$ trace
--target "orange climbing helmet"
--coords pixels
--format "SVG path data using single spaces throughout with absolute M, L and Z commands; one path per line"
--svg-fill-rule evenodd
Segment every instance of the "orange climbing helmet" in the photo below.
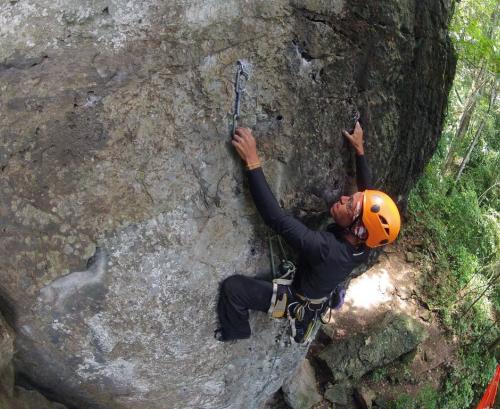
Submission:
M 393 200 L 386 194 L 380 191 L 372 190 L 364 190 L 363 206 L 362 221 L 368 235 L 365 244 L 372 248 L 380 246 L 393 242 L 397 237 L 400 230 L 401 221 L 399 212 L 397 207 Z

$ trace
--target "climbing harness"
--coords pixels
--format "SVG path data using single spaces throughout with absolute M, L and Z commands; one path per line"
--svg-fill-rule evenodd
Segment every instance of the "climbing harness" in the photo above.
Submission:
M 288 259 L 279 235 L 276 236 L 281 254 L 280 263 L 276 270 L 275 257 L 272 242 L 273 237 L 269 237 L 269 246 L 273 276 L 273 290 L 270 307 L 268 313 L 275 319 L 287 318 L 290 324 L 291 338 L 298 343 L 307 343 L 311 338 L 317 328 L 322 322 L 321 316 L 326 308 L 329 297 L 325 297 L 318 299 L 311 299 L 294 291 L 291 286 L 295 275 L 296 269 L 295 265 L 292 261 Z
M 294 293 L 296 301 L 290 303 L 287 309 L 287 315 L 290 322 L 291 332 L 292 338 L 298 343 L 305 343 L 309 341 L 315 333 L 322 321 L 321 317 L 327 306 L 328 297 L 324 297 L 319 299 L 310 299 L 298 293 Z
M 342 304 L 345 293 L 345 289 L 342 283 L 327 297 L 316 299 L 309 299 L 292 291 L 291 286 L 296 270 L 295 264 L 287 258 L 280 236 L 276 235 L 268 238 L 271 266 L 273 277 L 273 292 L 269 314 L 274 318 L 287 318 L 288 322 L 275 338 L 275 345 L 271 367 L 266 380 L 257 396 L 259 396 L 264 392 L 270 381 L 277 359 L 280 343 L 287 347 L 291 344 L 289 340 L 299 344 L 308 344 L 316 330 L 323 321 L 322 315 L 326 308 L 337 309 Z M 276 269 L 275 256 L 272 242 L 276 238 L 281 253 L 280 264 Z M 291 333 L 291 337 L 284 337 L 289 328 Z M 339 294 L 338 288 L 342 288 Z
M 249 77 L 249 73 L 245 69 L 242 61 L 238 60 L 237 63 L 237 67 L 235 83 L 235 103 L 233 117 L 232 129 L 231 138 L 235 133 L 235 132 L 240 115 L 241 96 L 246 91 L 243 84 L 242 77 L 247 81 Z
M 315 299 L 307 297 L 293 290 L 291 286 L 295 275 L 296 269 L 295 264 L 287 258 L 280 236 L 269 236 L 268 240 L 272 272 L 273 274 L 273 290 L 270 307 L 268 311 L 272 318 L 278 319 L 287 318 L 290 325 L 291 338 L 298 343 L 307 343 L 312 337 L 321 323 L 325 324 L 330 321 L 333 310 L 339 309 L 343 303 L 345 295 L 345 284 L 341 283 L 327 296 Z M 280 261 L 277 269 L 275 259 L 276 256 L 273 247 L 273 238 L 277 240 L 281 254 Z M 326 321 L 324 317 L 327 311 L 329 311 L 329 317 Z

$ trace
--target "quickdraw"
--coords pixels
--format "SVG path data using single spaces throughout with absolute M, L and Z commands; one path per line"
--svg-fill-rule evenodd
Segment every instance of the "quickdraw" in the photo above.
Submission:
M 235 82 L 235 103 L 233 117 L 231 138 L 235 133 L 235 132 L 240 115 L 241 96 L 245 92 L 245 88 L 242 81 L 242 76 L 245 80 L 249 80 L 249 73 L 245 69 L 242 61 L 238 60 L 237 63 L 237 68 Z

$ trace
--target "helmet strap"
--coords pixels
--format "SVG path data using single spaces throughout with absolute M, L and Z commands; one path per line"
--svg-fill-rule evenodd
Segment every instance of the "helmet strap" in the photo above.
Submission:
M 353 232 L 353 227 L 358 223 L 361 218 L 361 214 L 354 219 L 350 225 L 344 228 L 344 232 L 353 238 L 354 240 L 358 245 L 363 243 L 366 241 L 362 239 Z
M 349 227 L 344 227 L 342 231 L 343 231 L 344 235 L 349 237 L 347 240 L 352 244 L 356 246 L 360 245 L 361 244 L 365 242 L 362 240 L 351 231 L 351 226 L 347 226 Z

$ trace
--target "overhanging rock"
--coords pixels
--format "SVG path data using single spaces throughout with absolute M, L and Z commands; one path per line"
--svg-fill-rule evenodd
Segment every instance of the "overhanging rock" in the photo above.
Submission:
M 352 128 L 352 113 L 359 109 L 365 130 L 367 155 L 378 184 L 402 202 L 437 144 L 454 65 L 446 27 L 450 6 L 449 1 L 419 0 L 352 1 L 118 0 L 21 0 L 0 4 L 0 258 L 0 294 L 16 329 L 17 370 L 35 384 L 69 404 L 87 408 L 128 409 L 193 408 L 258 408 L 302 359 L 305 351 L 297 347 L 284 348 L 274 342 L 283 329 L 260 314 L 252 314 L 254 337 L 231 346 L 216 343 L 211 336 L 216 324 L 214 310 L 219 281 L 235 272 L 252 275 L 269 270 L 265 231 L 245 188 L 241 164 L 229 142 L 235 62 L 243 58 L 252 70 L 242 103 L 242 124 L 254 128 L 270 184 L 285 206 L 315 216 L 326 210 L 324 198 L 353 189 L 353 156 L 341 135 L 341 128 Z

